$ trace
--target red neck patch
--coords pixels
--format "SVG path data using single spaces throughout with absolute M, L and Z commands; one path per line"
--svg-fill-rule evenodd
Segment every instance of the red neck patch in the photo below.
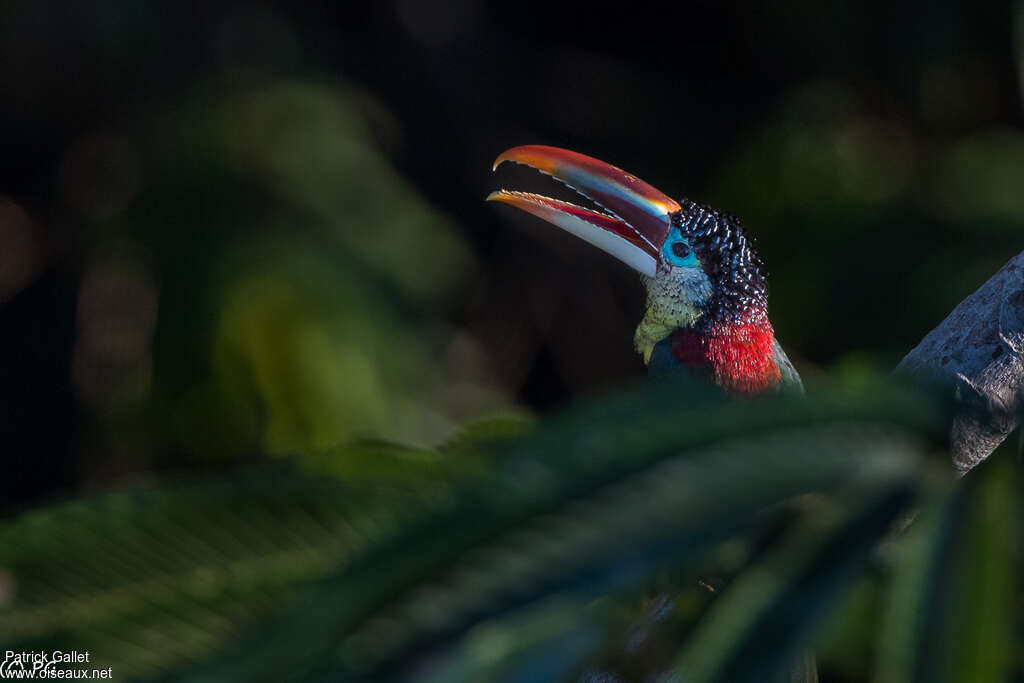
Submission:
M 707 331 L 691 328 L 681 328 L 674 331 L 671 338 L 673 356 L 682 364 L 693 366 L 710 366 L 713 371 L 715 384 L 730 392 L 742 396 L 753 396 L 775 386 L 781 380 L 781 373 L 774 359 L 774 330 L 766 317 L 758 322 L 736 323 L 714 322 Z

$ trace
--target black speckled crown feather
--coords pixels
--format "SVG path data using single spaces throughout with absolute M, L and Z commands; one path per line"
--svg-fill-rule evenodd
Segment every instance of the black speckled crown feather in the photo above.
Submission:
M 679 201 L 682 208 L 671 215 L 672 226 L 680 229 L 682 236 L 689 239 L 713 288 L 712 300 L 707 304 L 707 310 L 713 320 L 740 324 L 767 321 L 767 282 L 762 270 L 761 260 L 736 217 L 684 198 Z

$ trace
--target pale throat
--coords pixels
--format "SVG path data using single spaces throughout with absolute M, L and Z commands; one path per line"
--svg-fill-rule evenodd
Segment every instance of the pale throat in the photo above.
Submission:
M 647 305 L 646 312 L 636 331 L 634 338 L 635 347 L 643 357 L 645 365 L 649 362 L 654 347 L 678 328 L 694 327 L 699 319 L 705 314 L 703 306 L 712 296 L 711 282 L 701 268 L 684 268 L 661 263 L 654 278 L 644 278 L 647 294 Z

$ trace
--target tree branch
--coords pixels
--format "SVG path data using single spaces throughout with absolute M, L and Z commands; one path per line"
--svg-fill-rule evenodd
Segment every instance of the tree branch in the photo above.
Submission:
M 938 379 L 942 386 L 954 392 L 960 406 L 954 418 L 951 431 L 951 450 L 955 467 L 964 473 L 987 458 L 1021 422 L 1024 382 L 1024 251 L 1012 259 L 981 287 L 962 302 L 900 362 L 895 372 L 917 377 Z

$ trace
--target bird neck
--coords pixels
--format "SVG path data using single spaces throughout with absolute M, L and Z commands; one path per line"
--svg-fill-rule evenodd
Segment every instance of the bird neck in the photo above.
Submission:
M 774 358 L 774 331 L 765 311 L 756 309 L 741 318 L 718 319 L 703 317 L 692 326 L 675 328 L 658 346 L 657 358 L 652 359 L 651 370 L 657 374 L 677 372 L 682 369 L 704 371 L 716 385 L 730 393 L 743 396 L 756 395 L 776 386 L 781 381 L 781 372 Z

